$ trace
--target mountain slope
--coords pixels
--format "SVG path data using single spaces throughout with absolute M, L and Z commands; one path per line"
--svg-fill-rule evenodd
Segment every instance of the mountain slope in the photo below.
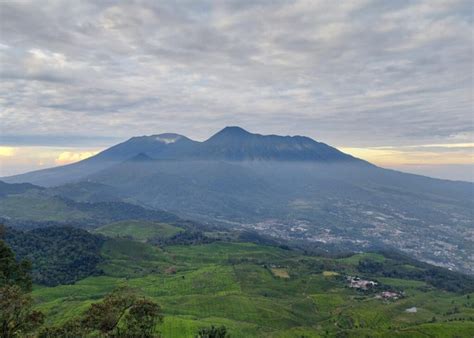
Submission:
M 46 189 L 31 185 L 8 184 L 0 181 L 0 218 L 5 224 L 21 228 L 30 228 L 41 227 L 48 224 L 56 224 L 75 225 L 81 227 L 92 227 L 116 221 L 133 219 L 137 220 L 166 221 L 178 221 L 179 217 L 165 211 L 156 209 L 148 209 L 137 205 L 126 203 L 118 199 L 98 201 L 94 202 L 84 201 L 85 197 L 91 195 L 84 194 L 81 188 L 91 186 L 104 186 L 87 183 L 83 185 L 68 186 L 64 189 Z M 59 195 L 66 192 L 71 196 L 77 197 L 78 201 Z M 74 191 L 79 192 L 74 195 Z
M 134 137 L 124 142 L 111 147 L 103 151 L 96 155 L 81 161 L 67 165 L 35 171 L 23 174 L 2 178 L 6 183 L 18 183 L 26 182 L 47 187 L 76 182 L 93 173 L 104 169 L 141 154 L 149 156 L 158 156 L 172 145 L 178 149 L 187 147 L 195 142 L 183 136 L 175 134 L 162 134 L 160 135 Z
M 30 190 L 40 190 L 44 188 L 37 186 L 36 186 L 32 184 L 28 183 L 8 184 L 2 181 L 0 181 L 0 197 L 3 197 L 12 194 L 20 194 Z

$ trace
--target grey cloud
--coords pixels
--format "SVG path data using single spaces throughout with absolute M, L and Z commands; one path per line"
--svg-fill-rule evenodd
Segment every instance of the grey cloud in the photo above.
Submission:
M 88 146 L 97 148 L 110 146 L 122 141 L 120 138 L 96 136 L 87 137 L 89 136 L 71 134 L 65 135 L 55 135 L 51 136 L 45 135 L 11 135 L 7 133 L 0 135 L 0 144 L 7 146 L 29 146 L 33 145 L 38 146 L 48 146 L 71 147 L 83 147 Z
M 81 134 L 91 137 L 123 137 L 169 131 L 184 133 L 201 140 L 225 125 L 236 124 L 263 133 L 304 134 L 336 145 L 359 146 L 395 145 L 450 142 L 453 135 L 473 136 L 472 109 L 472 13 L 469 1 L 374 1 L 362 0 L 339 3 L 327 1 L 253 1 L 205 2 L 127 1 L 119 4 L 112 1 L 62 1 L 4 2 L 0 3 L 0 77 L 1 131 L 16 135 Z

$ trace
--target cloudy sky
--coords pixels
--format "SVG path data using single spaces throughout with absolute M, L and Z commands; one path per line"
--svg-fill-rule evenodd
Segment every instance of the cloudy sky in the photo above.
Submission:
M 174 132 L 202 141 L 226 125 L 239 125 L 253 132 L 309 136 L 384 166 L 445 178 L 474 180 L 473 54 L 473 10 L 471 1 L 278 1 L 125 1 L 118 5 L 115 1 L 3 1 L 0 6 L 0 176 L 77 161 L 130 136 Z

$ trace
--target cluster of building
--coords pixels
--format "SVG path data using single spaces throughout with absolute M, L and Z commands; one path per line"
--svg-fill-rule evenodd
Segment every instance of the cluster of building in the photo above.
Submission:
M 363 279 L 359 277 L 347 276 L 347 280 L 349 284 L 349 287 L 365 291 L 374 288 L 379 284 L 377 282 L 370 280 Z M 375 296 L 376 299 L 385 300 L 398 300 L 404 296 L 404 292 L 390 291 L 382 291 Z
M 397 292 L 391 291 L 384 291 L 379 294 L 378 294 L 374 297 L 378 299 L 389 300 L 396 300 L 402 297 L 402 294 Z
M 355 288 L 363 290 L 367 290 L 378 285 L 378 283 L 374 281 L 369 280 L 365 280 L 358 277 L 348 276 L 347 279 L 351 288 Z

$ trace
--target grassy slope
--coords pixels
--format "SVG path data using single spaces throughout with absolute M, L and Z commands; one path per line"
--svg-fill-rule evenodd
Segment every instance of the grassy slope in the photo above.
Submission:
M 39 197 L 36 195 L 11 195 L 2 199 L 0 203 L 0 215 L 15 219 L 28 220 L 62 222 L 67 220 L 72 221 L 87 219 L 90 217 L 87 213 L 70 207 L 60 199 L 56 198 L 47 198 Z
M 358 337 L 362 335 L 379 336 L 468 336 L 474 329 L 474 321 L 448 321 L 455 319 L 474 317 L 474 296 L 458 295 L 434 289 L 423 283 L 396 279 L 385 279 L 381 281 L 406 291 L 406 298 L 393 302 L 384 302 L 346 287 L 344 280 L 315 270 L 314 266 L 321 264 L 343 274 L 355 273 L 355 266 L 364 255 L 339 260 L 304 256 L 277 248 L 244 243 L 218 243 L 196 246 L 175 246 L 158 249 L 147 244 L 123 239 L 111 239 L 102 247 L 106 262 L 103 266 L 107 276 L 87 278 L 73 285 L 50 288 L 39 287 L 34 290 L 34 295 L 38 302 L 38 308 L 46 312 L 50 323 L 60 323 L 81 313 L 90 303 L 98 300 L 117 286 L 127 285 L 154 299 L 163 307 L 166 320 L 159 329 L 165 337 L 193 337 L 199 327 L 225 324 L 233 337 L 267 336 L 274 337 L 317 336 L 345 332 L 349 336 Z M 270 266 L 277 266 L 288 271 L 290 278 L 278 278 L 271 273 Z M 406 313 L 406 309 L 415 306 L 419 309 L 417 313 Z M 460 309 L 458 314 L 446 314 L 456 306 Z M 437 318 L 437 323 L 429 323 L 433 316 Z M 169 273 L 169 267 L 175 268 L 176 273 Z
M 168 238 L 184 230 L 166 223 L 162 223 L 147 221 L 129 220 L 131 221 L 122 221 L 108 224 L 96 229 L 95 232 L 102 234 L 109 237 L 130 237 L 137 240 L 144 241 L 157 237 Z
M 74 201 L 58 196 L 53 196 L 49 193 L 42 190 L 35 189 L 17 194 L 8 194 L 0 192 L 0 217 L 8 220 L 12 223 L 27 225 L 31 223 L 52 222 L 63 223 L 63 224 L 94 227 L 124 220 L 147 220 L 167 222 L 173 222 L 178 220 L 177 216 L 161 210 L 155 210 L 147 209 L 137 205 L 118 201 L 108 201 L 91 203 Z M 163 228 L 163 231 L 173 231 L 169 228 Z

